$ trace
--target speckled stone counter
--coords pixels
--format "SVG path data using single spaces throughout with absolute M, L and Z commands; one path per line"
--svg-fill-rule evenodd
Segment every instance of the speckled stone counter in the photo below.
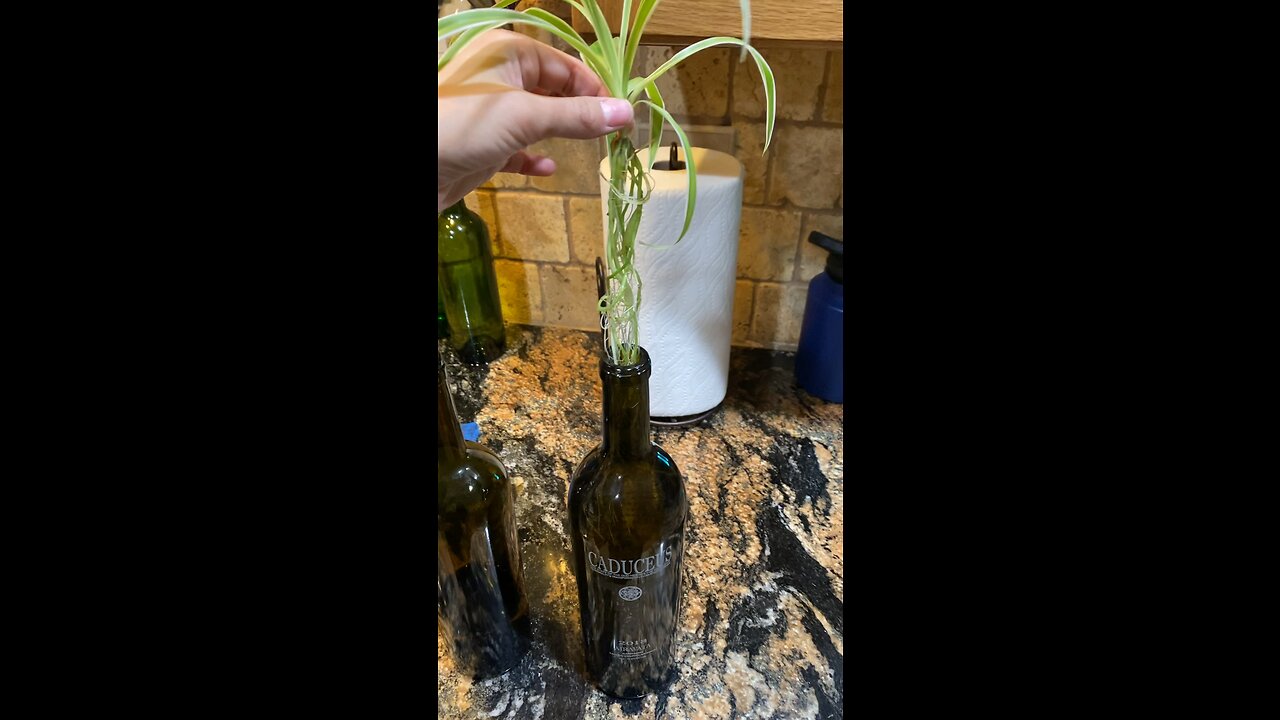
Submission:
M 455 672 L 444 638 L 438 635 L 438 717 L 568 720 L 606 718 L 841 718 L 843 698 L 843 406 L 812 397 L 795 386 L 793 353 L 733 348 L 728 396 L 718 411 L 695 426 L 678 429 L 656 428 L 653 439 L 674 457 L 685 478 L 690 505 L 683 578 L 684 596 L 671 682 L 662 693 L 631 701 L 615 700 L 591 687 L 585 675 L 576 590 L 567 535 L 566 497 L 572 469 L 600 439 L 601 387 L 598 372 L 600 334 L 561 329 L 508 325 L 508 352 L 485 369 L 462 367 L 451 351 L 446 354 L 460 419 L 479 423 L 482 443 L 499 453 L 517 487 L 517 520 L 532 627 L 531 647 L 521 663 L 501 677 L 476 682 Z

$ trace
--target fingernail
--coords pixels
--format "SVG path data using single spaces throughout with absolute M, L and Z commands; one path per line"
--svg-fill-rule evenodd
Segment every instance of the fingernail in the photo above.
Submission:
M 603 112 L 607 129 L 612 130 L 625 126 L 632 118 L 633 113 L 630 104 L 625 100 L 613 98 L 600 99 L 600 104 Z

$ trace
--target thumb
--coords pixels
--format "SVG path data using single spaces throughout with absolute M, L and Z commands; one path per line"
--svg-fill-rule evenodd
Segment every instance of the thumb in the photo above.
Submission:
M 630 125 L 634 118 L 634 110 L 626 100 L 603 97 L 555 97 L 527 94 L 522 97 L 527 101 L 520 104 L 514 124 L 521 134 L 521 140 L 527 145 L 552 137 L 579 139 L 595 138 Z

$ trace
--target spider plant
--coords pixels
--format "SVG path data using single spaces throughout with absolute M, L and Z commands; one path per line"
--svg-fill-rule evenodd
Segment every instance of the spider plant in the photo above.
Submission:
M 599 304 L 608 357 L 615 365 L 634 365 L 638 360 L 639 337 L 638 322 L 642 283 L 635 267 L 636 238 L 644 206 L 653 185 L 650 173 L 657 157 L 664 124 L 671 126 L 685 152 L 688 188 L 683 226 L 676 244 L 688 233 L 697 200 L 696 173 L 689 141 L 684 130 L 666 109 L 655 80 L 691 56 L 708 48 L 727 45 L 741 46 L 740 63 L 750 54 L 762 78 L 766 103 L 765 152 L 771 141 L 775 117 L 775 83 L 772 70 L 757 50 L 750 45 L 750 0 L 739 0 L 743 19 L 743 39 L 717 35 L 686 46 L 648 75 L 631 76 L 644 28 L 661 0 L 624 0 L 618 34 L 614 37 L 596 0 L 565 0 L 589 21 L 598 39 L 589 45 L 566 21 L 536 6 L 520 11 L 505 9 L 517 0 L 502 0 L 493 7 L 471 9 L 438 19 L 438 41 L 457 37 L 438 60 L 438 72 L 464 47 L 481 33 L 508 24 L 528 24 L 557 36 L 578 52 L 583 62 L 599 77 L 612 96 L 649 109 L 648 154 L 643 160 L 627 133 L 620 131 L 608 135 L 609 191 L 605 198 L 608 222 L 605 250 L 607 286 Z

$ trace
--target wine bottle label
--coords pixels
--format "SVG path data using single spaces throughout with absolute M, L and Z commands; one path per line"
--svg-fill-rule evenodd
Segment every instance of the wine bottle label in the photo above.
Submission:
M 646 577 L 662 571 L 671 565 L 673 554 L 673 543 L 666 543 L 655 554 L 636 559 L 617 559 L 605 557 L 588 544 L 588 564 L 594 572 L 608 577 L 621 579 Z
M 601 549 L 587 538 L 583 538 L 590 578 L 587 582 L 588 617 L 595 619 L 590 634 L 601 643 L 599 650 L 618 660 L 634 660 L 649 657 L 666 657 L 674 633 L 680 580 L 678 572 L 681 560 L 680 537 L 676 536 L 658 544 L 642 557 L 616 557 Z
M 626 640 L 614 639 L 611 654 L 617 657 L 627 659 L 643 657 L 655 650 L 645 638 L 640 638 L 636 640 Z

